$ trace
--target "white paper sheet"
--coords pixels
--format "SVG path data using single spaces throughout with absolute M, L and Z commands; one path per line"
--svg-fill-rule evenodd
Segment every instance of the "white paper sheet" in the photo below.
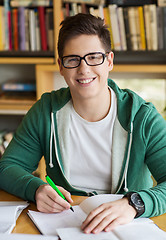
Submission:
M 0 234 L 0 239 L 3 240 L 59 240 L 59 238 L 55 236 L 54 237 L 52 236 L 35 235 L 31 234 Z
M 30 204 L 25 201 L 23 202 L 24 201 L 19 202 L 19 201 L 17 202 L 0 202 L 0 233 L 11 233 L 14 227 L 15 227 L 16 221 L 19 216 L 23 210 L 24 209 Z

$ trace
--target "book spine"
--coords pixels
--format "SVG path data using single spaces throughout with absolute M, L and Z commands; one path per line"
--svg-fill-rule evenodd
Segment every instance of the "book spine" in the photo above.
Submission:
M 29 51 L 30 50 L 30 46 L 29 31 L 29 9 L 25 9 L 25 50 Z
M 141 36 L 140 27 L 139 14 L 138 7 L 135 7 L 134 10 L 135 10 L 135 14 L 136 26 L 136 32 L 137 40 L 138 50 L 142 50 L 141 41 Z
M 103 5 L 107 2 L 104 0 L 63 0 L 63 2 L 78 3 L 82 3 L 89 4 L 92 5 L 90 4 L 94 5 L 92 4 L 97 5 L 103 4 L 101 5 Z
M 151 33 L 150 38 L 152 49 L 153 50 L 158 50 L 158 45 L 157 30 L 157 14 L 156 5 L 154 4 L 150 5 L 149 4 L 150 18 L 150 23 Z
M 13 26 L 14 40 L 14 50 L 18 50 L 18 9 L 13 9 Z
M 13 7 L 22 7 L 20 6 L 24 7 L 28 7 L 41 6 L 52 6 L 52 1 L 46 0 L 11 0 L 10 2 L 10 6 Z
M 146 48 L 145 32 L 145 26 L 144 21 L 143 8 L 144 7 L 140 6 L 138 8 L 139 21 L 140 31 L 140 38 L 141 46 L 140 50 L 145 50 Z
M 35 25 L 36 39 L 36 50 L 39 51 L 41 50 L 41 45 L 40 34 L 39 19 L 38 10 L 36 7 L 34 11 L 35 11 Z
M 9 4 L 9 0 L 4 0 L 4 9 L 5 23 L 5 50 L 9 50 L 9 31 L 8 26 L 9 28 L 8 18 Z
M 42 50 L 45 51 L 47 50 L 47 40 L 46 33 L 45 18 L 44 7 L 40 6 L 39 8 L 38 6 L 39 18 L 40 30 L 41 44 Z
M 19 18 L 19 49 L 23 51 L 26 50 L 25 43 L 25 12 L 24 14 L 25 8 L 23 7 L 19 7 L 18 10 L 19 16 L 18 14 Z
M 77 3 L 73 3 L 75 2 L 71 3 L 71 10 L 72 14 L 70 15 L 74 15 L 73 16 L 77 14 L 78 14 L 78 12 Z
M 4 26 L 4 7 L 2 6 L 0 6 L 0 51 L 5 49 L 5 38 L 4 33 L 5 35 Z
M 11 15 L 11 11 L 8 11 L 8 32 L 9 44 L 9 48 L 7 49 L 12 50 L 12 22 Z
M 122 50 L 127 50 L 126 35 L 125 31 L 124 18 L 123 13 L 123 9 L 122 7 L 118 7 L 117 11 L 118 15 L 119 22 L 120 34 L 121 44 Z
M 136 16 L 135 9 L 134 7 L 130 7 L 128 8 L 129 20 L 129 28 L 131 40 L 131 45 L 132 43 L 131 49 L 135 51 L 139 50 L 138 49 L 137 31 L 136 20 Z
M 129 23 L 128 8 L 123 8 L 124 22 L 126 35 L 127 49 L 127 50 L 131 50 L 131 41 L 130 34 Z
M 163 8 L 161 7 L 157 7 L 157 21 L 158 37 L 158 48 L 159 50 L 163 50 L 164 48 L 164 17 L 163 13 L 164 15 Z
M 35 27 L 35 14 L 33 9 L 30 9 L 29 12 L 29 25 L 30 41 L 30 49 L 31 51 L 35 51 L 36 49 L 36 42 Z
M 164 22 L 164 48 L 166 51 L 166 7 L 164 7 L 163 9 L 164 15 L 163 13 L 164 16 L 164 20 L 163 18 Z
M 48 49 L 51 51 L 55 50 L 54 49 L 54 28 L 53 13 L 53 9 L 48 9 L 50 8 L 46 9 L 46 12 L 48 16 Z
M 120 37 L 119 26 L 117 14 L 117 6 L 115 3 L 114 5 L 110 5 L 108 6 L 111 20 L 111 25 L 113 36 L 113 41 L 114 49 L 117 50 L 121 50 L 121 44 Z
M 166 0 L 157 0 L 157 3 L 159 7 L 166 7 Z
M 106 6 L 103 10 L 104 10 L 104 17 L 106 25 L 107 25 L 110 32 L 111 44 L 111 49 L 113 49 L 113 39 L 111 25 L 111 21 L 110 17 L 109 10 Z
M 144 8 L 145 25 L 145 29 L 146 41 L 147 50 L 152 50 L 152 48 L 150 38 L 151 34 L 150 21 L 150 14 L 149 5 L 144 5 L 143 9 Z
M 116 4 L 122 6 L 142 6 L 146 4 L 153 4 L 154 2 L 154 0 L 133 0 L 135 1 L 131 0 L 107 0 L 107 3 L 110 4 Z

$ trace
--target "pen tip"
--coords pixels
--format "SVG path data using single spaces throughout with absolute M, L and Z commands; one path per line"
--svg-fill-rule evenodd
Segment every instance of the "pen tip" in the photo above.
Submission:
M 70 208 L 74 213 L 74 210 L 71 206 Z

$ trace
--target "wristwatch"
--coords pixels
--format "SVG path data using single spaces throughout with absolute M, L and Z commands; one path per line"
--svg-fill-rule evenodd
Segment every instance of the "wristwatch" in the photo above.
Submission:
M 137 218 L 143 214 L 145 210 L 145 206 L 143 201 L 138 193 L 134 192 L 129 192 L 123 197 L 126 198 L 127 198 L 129 202 L 129 203 L 137 212 L 136 216 L 134 217 Z

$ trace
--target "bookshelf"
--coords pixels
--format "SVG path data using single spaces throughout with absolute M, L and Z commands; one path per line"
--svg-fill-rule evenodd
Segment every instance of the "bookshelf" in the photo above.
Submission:
M 11 104 L 10 101 L 4 101 L 2 105 L 0 102 L 0 115 L 20 115 L 24 115 L 31 106 L 44 92 L 54 90 L 55 72 L 59 72 L 57 60 L 58 56 L 56 49 L 59 29 L 59 25 L 62 19 L 62 8 L 64 4 L 62 0 L 52 0 L 53 15 L 54 21 L 54 51 L 29 51 L 25 52 L 17 51 L 0 51 L 0 66 L 5 66 L 18 65 L 21 69 L 23 65 L 32 67 L 32 71 L 36 82 L 36 98 L 30 103 L 27 99 L 27 102 L 23 102 L 18 100 L 16 104 Z M 122 76 L 127 74 L 134 73 L 132 74 L 138 73 L 147 75 L 148 74 L 154 74 L 160 78 L 161 74 L 166 77 L 166 50 L 154 51 L 146 51 L 115 51 L 115 58 L 114 67 L 112 73 L 116 75 L 117 74 Z M 45 171 L 44 161 L 42 160 L 40 167 L 40 175 L 43 180 Z M 0 0 L 0 6 L 4 1 Z M 82 0 L 77 2 L 83 2 Z

